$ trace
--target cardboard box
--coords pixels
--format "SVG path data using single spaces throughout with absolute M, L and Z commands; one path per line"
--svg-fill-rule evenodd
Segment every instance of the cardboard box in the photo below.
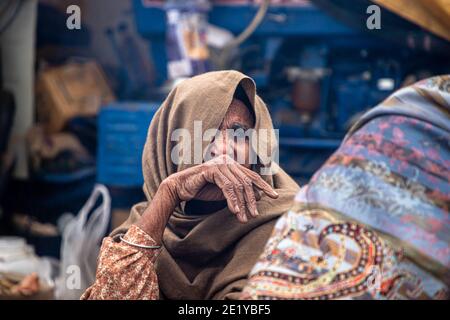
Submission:
M 47 133 L 52 133 L 60 131 L 64 126 L 68 120 L 76 116 L 89 116 L 96 115 L 100 107 L 114 101 L 115 97 L 100 66 L 96 63 L 92 61 L 86 62 L 74 62 L 58 67 L 53 67 L 44 71 L 38 76 L 36 88 L 36 97 L 38 121 L 42 123 Z

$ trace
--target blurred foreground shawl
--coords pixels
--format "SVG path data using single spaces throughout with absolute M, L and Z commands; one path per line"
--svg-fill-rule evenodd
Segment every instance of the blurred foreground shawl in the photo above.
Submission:
M 340 147 L 297 195 L 294 207 L 279 219 L 262 255 L 250 274 L 250 279 L 244 291 L 244 298 L 267 299 L 448 299 L 450 280 L 450 107 L 450 76 L 441 76 L 425 80 L 398 91 L 381 104 L 367 113 L 353 126 Z

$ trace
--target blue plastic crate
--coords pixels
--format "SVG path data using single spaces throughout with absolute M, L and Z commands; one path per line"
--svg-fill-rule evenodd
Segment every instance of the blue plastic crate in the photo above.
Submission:
M 142 153 L 146 138 L 149 125 L 153 117 L 159 106 L 159 103 L 113 103 L 101 109 L 98 119 L 98 139 L 97 170 L 97 182 L 110 186 L 129 187 L 141 186 L 143 182 L 142 169 Z

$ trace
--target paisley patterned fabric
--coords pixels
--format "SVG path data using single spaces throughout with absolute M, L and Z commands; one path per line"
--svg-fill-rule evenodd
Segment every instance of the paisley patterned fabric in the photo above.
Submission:
M 425 80 L 399 91 L 362 117 L 350 131 L 341 146 L 298 194 L 293 208 L 279 219 L 262 255 L 253 269 L 247 286 L 244 291 L 244 298 L 263 299 L 449 299 L 450 270 L 450 76 L 442 76 Z

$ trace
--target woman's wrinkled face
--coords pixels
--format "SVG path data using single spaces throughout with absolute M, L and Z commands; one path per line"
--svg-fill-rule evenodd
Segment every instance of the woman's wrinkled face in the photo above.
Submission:
M 249 138 L 245 134 L 246 130 L 254 128 L 254 118 L 251 112 L 243 102 L 237 99 L 233 99 L 231 104 L 219 128 L 220 134 L 214 138 L 212 142 L 211 153 L 214 157 L 225 154 L 228 152 L 229 156 L 249 169 L 251 165 L 249 159 Z

